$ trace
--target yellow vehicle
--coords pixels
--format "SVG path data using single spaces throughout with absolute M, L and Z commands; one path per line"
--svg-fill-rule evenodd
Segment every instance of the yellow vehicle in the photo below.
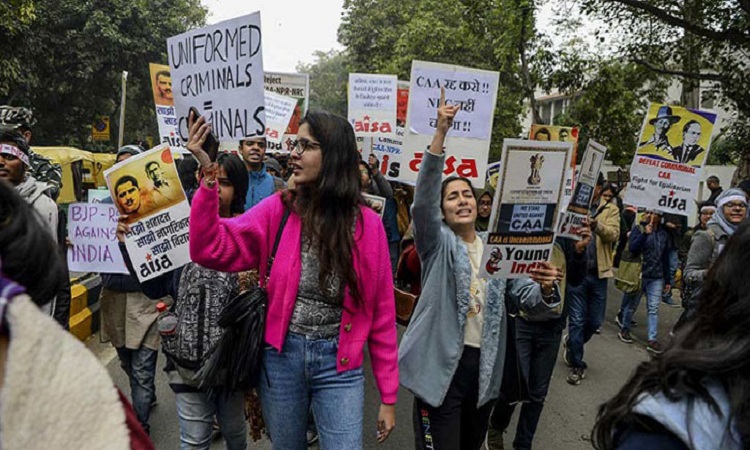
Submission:
M 116 156 L 115 154 L 105 153 L 91 153 L 92 156 L 95 162 L 93 175 L 95 184 L 95 188 L 101 188 L 107 186 L 104 176 L 104 171 L 108 169 L 114 165 Z
M 103 171 L 114 163 L 115 155 L 105 154 L 97 154 L 71 147 L 32 147 L 32 151 L 62 166 L 62 188 L 56 203 L 63 204 L 84 201 L 86 191 L 100 186 L 106 186 L 103 176 Z

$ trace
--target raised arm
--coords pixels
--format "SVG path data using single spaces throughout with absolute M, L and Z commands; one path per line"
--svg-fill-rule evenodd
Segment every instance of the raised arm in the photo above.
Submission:
M 412 212 L 415 240 L 420 257 L 426 254 L 438 244 L 441 231 L 442 217 L 440 201 L 441 193 L 441 182 L 445 156 L 443 151 L 446 135 L 453 123 L 453 119 L 461 106 L 445 105 L 445 91 L 441 88 L 441 96 L 438 111 L 438 121 L 435 134 L 428 151 L 424 155 L 418 176 L 414 196 L 414 202 L 412 206 Z
M 203 176 L 200 185 L 193 198 L 190 215 L 190 256 L 193 261 L 207 268 L 227 272 L 236 272 L 258 268 L 260 257 L 261 246 L 264 241 L 268 225 L 264 208 L 257 207 L 236 218 L 221 219 L 219 215 L 219 203 L 216 179 L 219 164 L 212 162 L 202 147 L 210 133 L 210 126 L 203 117 L 195 118 L 191 114 L 189 120 L 189 140 L 186 147 L 196 158 L 200 164 Z

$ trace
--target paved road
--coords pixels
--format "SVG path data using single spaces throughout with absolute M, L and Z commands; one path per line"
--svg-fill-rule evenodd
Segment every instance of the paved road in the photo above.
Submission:
M 589 435 L 594 422 L 598 406 L 616 393 L 639 363 L 650 358 L 645 350 L 646 334 L 645 304 L 641 305 L 635 317 L 640 325 L 632 330 L 632 335 L 638 341 L 630 346 L 621 342 L 617 339 L 617 327 L 612 319 L 618 310 L 622 294 L 609 284 L 607 319 L 602 329 L 601 335 L 595 336 L 587 346 L 585 358 L 589 366 L 587 377 L 580 386 L 574 387 L 566 383 L 567 369 L 559 357 L 553 376 L 550 391 L 535 440 L 536 448 L 567 450 L 590 449 Z M 396 449 L 403 450 L 413 448 L 413 434 L 411 424 L 412 397 L 405 389 L 400 391 L 397 409 L 397 428 L 385 444 L 379 447 L 374 439 L 377 410 L 379 400 L 368 364 L 367 368 L 364 449 Z M 173 395 L 161 370 L 164 360 L 160 357 L 157 384 L 158 405 L 154 408 L 151 417 L 152 438 L 158 450 L 179 449 L 179 433 Z M 120 367 L 113 350 L 104 345 L 98 344 L 95 336 L 89 344 L 100 356 L 118 386 L 129 396 L 129 389 L 126 377 Z M 662 304 L 660 312 L 660 338 L 666 338 L 669 330 L 681 312 L 681 308 L 670 307 Z M 271 449 L 268 440 L 250 444 L 249 449 Z M 506 436 L 506 446 L 510 448 L 515 422 Z M 215 439 L 212 449 L 224 448 L 221 439 Z

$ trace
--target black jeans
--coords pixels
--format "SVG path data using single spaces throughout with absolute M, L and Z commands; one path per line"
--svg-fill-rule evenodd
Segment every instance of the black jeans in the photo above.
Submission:
M 522 405 L 513 446 L 517 450 L 531 449 L 533 438 L 541 415 L 555 365 L 562 335 L 562 328 L 546 322 L 535 323 L 517 317 L 516 322 L 516 346 L 521 370 L 528 382 L 530 401 Z M 506 430 L 510 422 L 515 408 L 515 404 L 510 404 L 501 397 L 496 403 L 490 422 L 492 428 L 501 432 Z
M 436 408 L 425 403 L 415 397 L 414 406 L 414 416 L 415 448 L 427 450 L 477 450 L 481 448 L 487 431 L 488 422 L 493 402 L 489 402 L 478 409 L 479 360 L 480 350 L 475 348 L 465 347 L 463 353 L 443 403 Z

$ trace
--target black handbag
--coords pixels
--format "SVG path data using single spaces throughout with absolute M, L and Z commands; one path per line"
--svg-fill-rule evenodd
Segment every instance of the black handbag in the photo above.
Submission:
M 257 384 L 262 364 L 267 296 L 266 288 L 282 233 L 290 213 L 286 208 L 278 229 L 272 251 L 268 258 L 264 286 L 256 286 L 232 299 L 223 309 L 218 319 L 218 324 L 224 329 L 224 333 L 212 351 L 210 356 L 198 374 L 200 388 L 212 389 L 213 387 L 224 386 L 228 392 L 237 391 L 246 391 L 254 388 Z

